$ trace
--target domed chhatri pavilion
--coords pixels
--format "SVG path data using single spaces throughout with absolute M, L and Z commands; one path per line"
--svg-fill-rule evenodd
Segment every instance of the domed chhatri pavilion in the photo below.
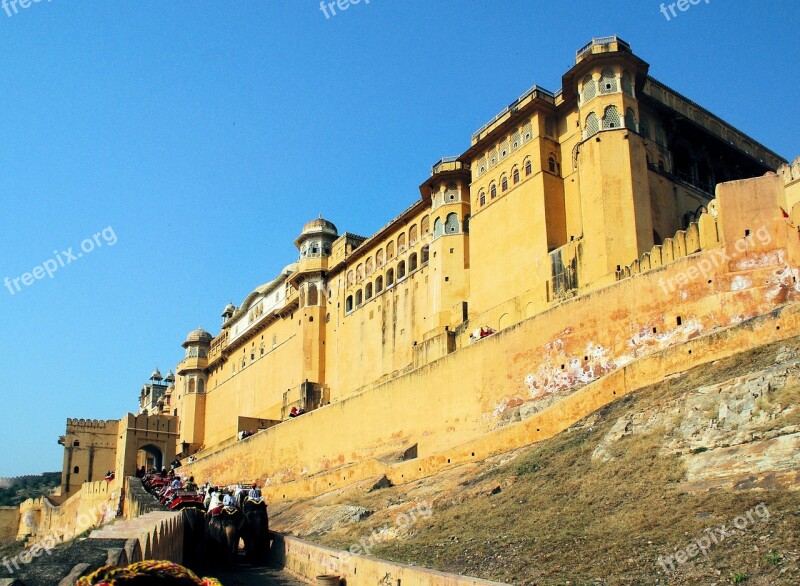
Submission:
M 648 74 L 650 67 L 619 37 L 596 38 L 580 50 L 556 93 L 534 85 L 475 132 L 463 154 L 437 161 L 408 208 L 369 237 L 347 233 L 322 216 L 305 224 L 294 242 L 298 253 L 277 276 L 254 289 L 242 302 L 223 307 L 221 328 L 211 333 L 199 328 L 186 336 L 184 358 L 166 379 L 156 370 L 140 394 L 140 415 L 175 421 L 172 449 L 182 457 L 196 455 L 195 474 L 296 478 L 362 462 L 386 461 L 390 452 L 430 457 L 496 429 L 511 410 L 519 421 L 649 352 L 766 313 L 795 292 L 771 296 L 751 283 L 764 283 L 761 275 L 744 281 L 741 271 L 761 271 L 756 264 L 716 266 L 701 279 L 686 278 L 688 267 L 708 251 L 745 238 L 751 256 L 781 246 L 769 259 L 792 259 L 783 221 L 800 199 L 800 161 L 794 165 Z M 215 463 L 214 453 L 226 445 L 227 465 Z M 270 430 L 237 443 L 238 432 Z M 310 414 L 289 422 L 292 407 Z M 754 240 L 758 234 L 772 234 L 770 242 Z M 258 442 L 258 453 L 243 451 Z

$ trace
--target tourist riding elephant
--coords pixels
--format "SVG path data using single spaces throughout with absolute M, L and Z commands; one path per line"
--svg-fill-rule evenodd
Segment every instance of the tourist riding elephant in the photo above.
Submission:
M 252 563 L 264 563 L 268 555 L 270 546 L 268 516 L 266 502 L 260 497 L 247 497 L 243 503 L 244 522 L 242 532 L 247 560 Z
M 220 509 L 218 513 L 206 517 L 206 543 L 211 554 L 226 564 L 234 564 L 237 558 L 239 542 L 244 516 L 237 508 L 228 506 Z

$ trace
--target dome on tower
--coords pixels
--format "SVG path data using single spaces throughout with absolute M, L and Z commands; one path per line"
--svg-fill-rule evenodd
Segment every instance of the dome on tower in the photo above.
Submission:
M 320 216 L 320 217 L 307 223 L 302 230 L 302 235 L 308 235 L 320 233 L 327 233 L 338 237 L 338 230 L 334 224 Z
M 160 381 L 164 379 L 163 378 L 158 368 L 156 368 L 150 377 L 150 380 Z
M 175 376 L 171 369 L 166 376 L 164 380 L 165 382 L 170 383 L 174 383 L 175 381 Z
M 186 346 L 192 343 L 210 343 L 213 339 L 212 335 L 201 328 L 198 328 L 188 334 L 186 340 L 183 345 Z

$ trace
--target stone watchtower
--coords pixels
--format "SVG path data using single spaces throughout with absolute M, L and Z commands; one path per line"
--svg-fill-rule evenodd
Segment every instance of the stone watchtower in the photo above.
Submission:
M 205 414 L 206 392 L 208 379 L 206 370 L 212 338 L 211 334 L 200 328 L 189 333 L 183 345 L 185 352 L 185 357 L 178 365 L 176 387 L 175 393 L 178 397 L 178 415 L 180 419 L 180 431 L 177 451 L 186 454 L 197 450 L 203 442 Z

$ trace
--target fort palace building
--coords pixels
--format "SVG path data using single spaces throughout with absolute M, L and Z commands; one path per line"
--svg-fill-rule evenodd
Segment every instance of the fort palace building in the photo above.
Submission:
M 345 219 L 313 219 L 298 230 L 296 258 L 285 258 L 286 267 L 236 305 L 222 307 L 220 328 L 192 330 L 183 342 L 185 357 L 165 379 L 157 370 L 140 392 L 138 414 L 110 422 L 70 420 L 65 445 L 64 496 L 116 467 L 118 476 L 132 474 L 134 467 L 167 465 L 175 456 L 199 458 L 241 443 L 236 435 L 248 430 L 277 442 L 293 407 L 310 413 L 298 419 L 344 416 L 348 403 L 358 396 L 360 413 L 394 409 L 379 394 L 391 392 L 399 404 L 427 402 L 425 429 L 383 421 L 360 438 L 358 425 L 337 428 L 342 447 L 323 450 L 331 435 L 295 440 L 318 471 L 379 454 L 384 438 L 403 437 L 395 447 L 429 454 L 468 439 L 479 426 L 489 431 L 495 402 L 505 408 L 540 395 L 560 376 L 597 376 L 600 367 L 585 366 L 605 351 L 613 352 L 615 341 L 580 340 L 580 348 L 560 359 L 550 345 L 579 313 L 558 308 L 584 300 L 596 309 L 581 323 L 597 332 L 607 329 L 602 320 L 615 320 L 608 292 L 641 278 L 645 272 L 725 242 L 715 199 L 718 184 L 778 173 L 787 211 L 800 197 L 800 160 L 792 164 L 650 75 L 649 66 L 619 37 L 596 38 L 580 50 L 557 92 L 533 86 L 472 134 L 469 148 L 459 155 L 440 159 L 421 183 L 415 203 L 370 236 L 347 233 Z M 652 314 L 684 329 L 690 317 L 668 299 Z M 506 355 L 531 365 L 518 376 L 496 370 Z M 445 367 L 472 380 L 443 407 L 445 387 L 463 385 L 457 375 L 436 374 Z M 616 293 L 619 302 L 654 304 L 652 296 Z M 477 351 L 505 333 L 511 350 Z M 541 324 L 523 341 L 522 322 Z M 643 317 L 636 327 L 665 328 Z M 542 354 L 514 352 L 525 345 Z M 89 449 L 103 465 L 90 465 Z M 556 374 L 540 375 L 545 362 Z

